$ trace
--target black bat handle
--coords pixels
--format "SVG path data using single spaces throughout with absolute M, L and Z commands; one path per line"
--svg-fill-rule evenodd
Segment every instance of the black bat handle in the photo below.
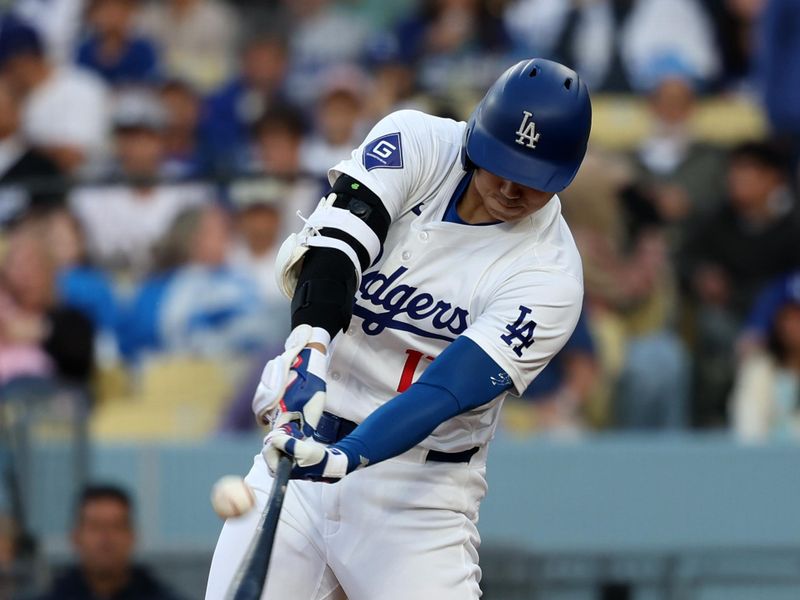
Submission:
M 264 587 L 276 531 L 286 490 L 293 464 L 292 458 L 283 455 L 279 461 L 275 474 L 272 488 L 261 526 L 256 532 L 254 543 L 248 557 L 246 567 L 232 600 L 259 600 Z

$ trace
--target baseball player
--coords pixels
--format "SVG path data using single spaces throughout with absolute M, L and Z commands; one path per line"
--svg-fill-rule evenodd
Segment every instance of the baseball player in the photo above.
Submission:
M 588 89 L 574 71 L 548 60 L 530 59 L 512 66 L 495 82 L 466 124 L 407 110 L 392 113 L 377 124 L 360 147 L 328 172 L 332 189 L 306 221 L 302 231 L 286 240 L 277 259 L 281 287 L 292 299 L 292 330 L 283 353 L 267 364 L 252 404 L 258 419 L 273 426 L 246 480 L 255 489 L 258 510 L 226 522 L 214 553 L 206 599 L 222 599 L 252 538 L 271 486 L 271 473 L 283 452 L 295 460 L 262 599 L 465 600 L 479 597 L 477 509 L 486 491 L 485 458 L 505 395 L 522 393 L 569 337 L 579 316 L 583 292 L 581 261 L 555 195 L 572 181 L 584 157 L 592 121 Z

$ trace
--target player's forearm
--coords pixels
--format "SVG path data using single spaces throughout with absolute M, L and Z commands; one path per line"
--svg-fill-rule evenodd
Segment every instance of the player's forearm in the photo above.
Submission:
M 336 249 L 328 248 L 312 248 L 307 255 L 300 273 L 297 287 L 292 304 L 292 330 L 303 323 L 325 329 L 332 338 L 347 326 L 351 317 L 351 309 L 355 293 L 356 275 L 353 265 L 346 255 Z
M 440 424 L 462 412 L 461 408 L 456 398 L 444 388 L 418 383 L 413 385 L 406 391 L 380 407 L 375 411 L 348 436 L 334 445 L 348 456 L 348 473 L 363 464 L 374 464 L 406 452 L 430 435 Z
M 371 464 L 396 456 L 412 448 L 426 438 L 441 424 L 454 416 L 488 403 L 511 386 L 507 375 L 503 378 L 497 375 L 505 374 L 495 361 L 474 342 L 465 336 L 461 336 L 446 349 L 425 371 L 419 381 L 403 393 L 381 406 L 371 414 L 349 435 L 334 445 L 348 456 L 348 471 L 352 471 L 366 461 Z M 506 382 L 498 385 L 498 379 Z
M 296 283 L 292 289 L 292 328 L 305 324 L 325 329 L 332 339 L 349 325 L 354 300 L 361 274 L 378 258 L 391 221 L 389 214 L 379 198 L 365 186 L 349 176 L 342 175 L 334 183 L 331 194 L 324 198 L 306 222 L 306 226 L 300 236 L 287 239 L 288 244 L 301 242 L 286 254 L 279 252 L 280 269 L 284 272 L 281 279 L 293 279 L 286 274 L 297 275 Z

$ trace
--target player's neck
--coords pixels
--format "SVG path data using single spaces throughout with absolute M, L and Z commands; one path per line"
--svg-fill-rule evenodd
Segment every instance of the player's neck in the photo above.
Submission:
M 463 196 L 458 202 L 456 209 L 458 215 L 465 223 L 472 224 L 480 224 L 494 221 L 495 220 L 485 208 L 483 200 L 478 191 L 475 184 L 475 178 L 473 177 L 468 186 Z

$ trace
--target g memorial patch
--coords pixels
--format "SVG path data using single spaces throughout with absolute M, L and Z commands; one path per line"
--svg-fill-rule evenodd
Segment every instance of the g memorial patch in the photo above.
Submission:
M 403 157 L 401 141 L 401 136 L 399 132 L 395 132 L 380 137 L 368 143 L 364 150 L 363 157 L 364 166 L 368 171 L 378 168 L 399 169 L 403 169 Z

